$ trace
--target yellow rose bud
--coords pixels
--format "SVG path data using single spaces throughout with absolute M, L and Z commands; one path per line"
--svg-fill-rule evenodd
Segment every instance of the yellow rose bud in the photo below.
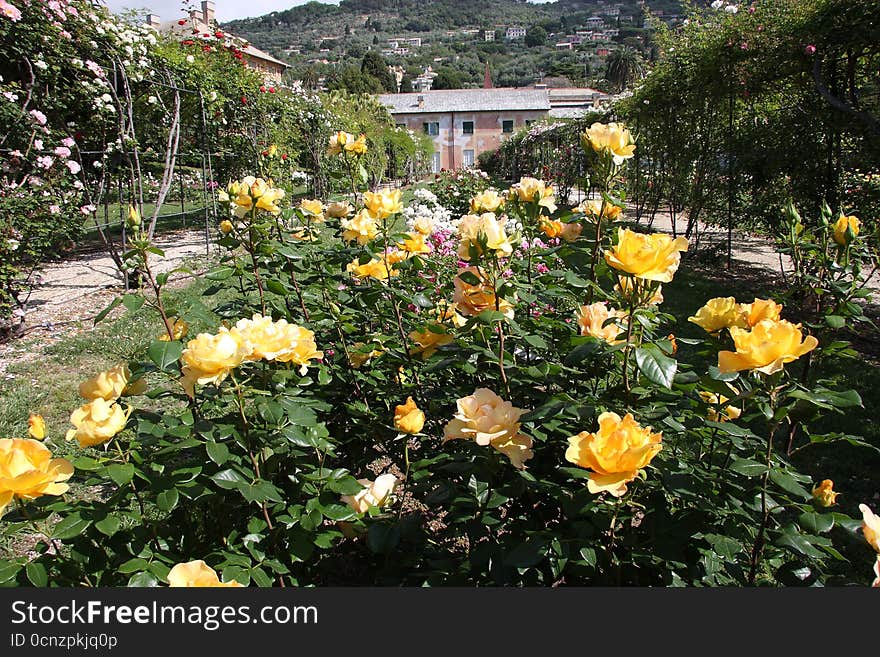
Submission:
M 633 156 L 636 147 L 629 131 L 624 125 L 615 122 L 604 124 L 596 122 L 581 135 L 582 146 L 586 150 L 591 149 L 600 155 L 610 157 L 616 166 Z
M 221 582 L 215 570 L 210 568 L 202 559 L 188 562 L 176 564 L 168 573 L 167 580 L 170 587 L 244 587 L 235 579 L 225 583 Z
M 835 242 L 843 246 L 849 244 L 853 239 L 859 235 L 860 223 L 859 219 L 855 216 L 847 216 L 841 215 L 835 223 L 833 227 L 833 238 Z
M 189 326 L 185 320 L 179 318 L 173 317 L 168 317 L 168 320 L 171 325 L 172 336 L 174 340 L 179 340 L 187 335 Z M 156 338 L 161 341 L 171 341 L 167 329 Z
M 233 368 L 238 367 L 251 352 L 251 347 L 238 332 L 232 332 L 221 326 L 217 334 L 201 333 L 194 339 L 189 341 L 181 356 L 182 370 L 181 384 L 190 397 L 194 397 L 194 384 L 205 385 L 210 383 L 218 385 L 225 379 Z
M 860 504 L 859 509 L 862 513 L 863 517 L 862 532 L 865 539 L 868 543 L 876 552 L 880 553 L 880 516 L 875 515 L 869 507 L 864 504 Z
M 576 315 L 581 335 L 588 336 L 603 340 L 611 344 L 624 342 L 618 337 L 625 332 L 616 322 L 605 323 L 610 319 L 626 320 L 626 312 L 614 309 L 609 310 L 605 302 L 597 302 L 590 305 L 580 306 Z
M 403 207 L 401 201 L 401 189 L 394 189 L 390 190 L 383 190 L 379 192 L 364 192 L 364 204 L 374 218 L 380 220 L 397 214 L 403 211 Z
M 688 251 L 688 241 L 684 238 L 674 238 L 664 233 L 646 234 L 637 233 L 627 229 L 618 228 L 618 243 L 611 249 L 604 252 L 606 263 L 613 268 L 630 274 L 638 278 L 663 282 L 671 282 L 680 262 L 680 251 Z
M 86 447 L 95 446 L 108 441 L 124 429 L 131 411 L 131 406 L 125 411 L 118 403 L 97 398 L 72 412 L 70 419 L 75 428 L 68 430 L 66 437 L 68 441 L 76 438 L 80 447 Z
M 728 329 L 734 326 L 744 328 L 748 326 L 746 318 L 748 313 L 743 314 L 742 308 L 736 301 L 734 297 L 717 297 L 709 300 L 700 308 L 694 316 L 689 317 L 688 321 L 696 324 L 709 333 L 717 333 L 723 329 Z
M 0 439 L 0 518 L 4 514 L 6 507 L 16 498 L 24 500 L 35 499 L 43 495 L 61 495 L 67 491 L 69 487 L 65 482 L 72 476 L 74 469 L 70 462 L 61 458 L 52 459 L 51 451 L 42 443 L 31 439 Z
M 816 505 L 827 508 L 834 505 L 839 494 L 833 490 L 833 481 L 829 479 L 821 480 L 821 483 L 812 490 L 812 496 Z
M 472 214 L 480 214 L 488 212 L 493 213 L 497 212 L 504 204 L 504 198 L 495 190 L 489 189 L 478 194 L 470 200 L 470 209 Z
M 505 315 L 508 319 L 512 319 L 514 315 L 514 306 L 505 299 L 497 297 L 490 283 L 477 267 L 468 267 L 461 270 L 454 280 L 454 294 L 453 299 L 459 312 L 469 316 L 475 316 L 486 310 L 497 310 Z M 478 285 L 473 285 L 463 280 L 460 275 L 467 272 L 474 274 L 480 281 Z
M 45 438 L 45 422 L 42 416 L 35 413 L 30 413 L 28 420 L 28 432 L 33 439 L 42 440 Z
M 140 226 L 141 222 L 141 217 L 138 209 L 131 205 L 130 204 L 128 215 L 128 223 L 130 227 L 136 227 Z
M 784 320 L 762 320 L 750 331 L 734 327 L 729 328 L 737 352 L 721 351 L 718 355 L 718 369 L 725 373 L 746 370 L 754 370 L 767 374 L 772 374 L 783 369 L 784 364 L 795 360 L 814 349 L 818 344 L 818 339 L 809 335 L 802 339 L 801 327 Z
M 566 460 L 579 466 L 592 470 L 588 483 L 588 490 L 592 493 L 608 492 L 615 497 L 621 497 L 627 490 L 626 484 L 634 479 L 640 469 L 646 466 L 661 449 L 662 433 L 651 433 L 651 427 L 642 428 L 628 412 L 622 420 L 615 412 L 605 412 L 598 417 L 599 429 L 596 433 L 583 432 L 569 438 L 569 446 L 565 454 Z
M 447 333 L 444 327 L 434 324 L 435 331 L 426 326 L 423 330 L 412 331 L 409 336 L 418 347 L 413 353 L 421 353 L 422 359 L 427 360 L 436 352 L 439 347 L 453 342 L 453 336 Z
M 527 410 L 514 407 L 509 401 L 505 401 L 489 389 L 479 388 L 472 395 L 456 400 L 457 412 L 444 429 L 443 442 L 455 439 L 473 440 L 480 446 L 491 446 L 508 457 L 515 468 L 525 469 L 525 462 L 533 457 L 532 447 L 533 443 L 532 438 L 520 432 L 519 418 Z
M 392 474 L 382 474 L 373 481 L 366 479 L 357 480 L 364 488 L 354 496 L 346 495 L 341 496 L 341 501 L 359 513 L 367 513 L 371 507 L 381 508 L 391 503 L 391 496 L 398 482 L 397 478 Z
M 394 417 L 394 425 L 401 433 L 416 434 L 422 431 L 425 421 L 425 414 L 417 406 L 412 397 L 408 397 L 405 405 L 396 405 Z
M 227 235 L 232 232 L 234 227 L 231 221 L 227 220 L 222 220 L 219 225 L 219 229 L 222 234 Z
M 638 304 L 645 303 L 649 305 L 658 305 L 662 303 L 664 299 L 662 293 L 662 284 L 656 283 L 649 283 L 642 280 L 635 284 L 636 278 L 625 276 L 618 276 L 618 282 L 615 286 L 614 290 L 625 300 Z M 645 297 L 646 286 L 656 287 L 650 297 L 646 301 L 641 297 Z
M 706 391 L 699 391 L 699 394 L 703 401 L 709 405 L 707 412 L 707 419 L 714 422 L 722 422 L 739 418 L 741 414 L 741 409 L 732 405 L 728 405 L 719 412 L 718 408 L 725 405 L 729 400 L 727 397 Z
M 458 226 L 458 235 L 461 240 L 458 250 L 459 257 L 466 260 L 470 260 L 470 249 L 472 245 L 478 252 L 482 252 L 479 242 L 481 238 L 485 241 L 487 249 L 497 257 L 509 257 L 512 253 L 513 247 L 505 230 L 506 219 L 497 219 L 493 213 L 485 213 L 481 215 L 467 215 L 463 216 Z
M 80 396 L 87 400 L 102 399 L 109 401 L 114 400 L 121 396 L 131 376 L 130 372 L 126 364 L 119 364 L 106 371 L 102 371 L 93 378 L 81 383 L 79 389 Z
M 343 150 L 346 144 L 354 140 L 354 136 L 349 133 L 343 131 L 339 131 L 329 137 L 328 155 L 331 156 L 339 155 Z

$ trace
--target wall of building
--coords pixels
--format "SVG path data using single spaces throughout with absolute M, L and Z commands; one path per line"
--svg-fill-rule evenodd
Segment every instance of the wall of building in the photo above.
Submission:
M 395 122 L 417 132 L 424 132 L 424 123 L 439 123 L 439 134 L 433 137 L 435 152 L 440 154 L 439 168 L 448 169 L 462 168 L 465 164 L 466 151 L 473 151 L 474 162 L 481 153 L 497 148 L 503 139 L 513 134 L 526 125 L 526 121 L 540 120 L 548 115 L 548 110 L 521 110 L 515 111 L 448 112 L 444 113 L 400 113 L 394 115 Z M 474 122 L 474 133 L 470 134 L 463 134 L 463 122 Z M 513 120 L 513 133 L 503 133 L 503 122 Z

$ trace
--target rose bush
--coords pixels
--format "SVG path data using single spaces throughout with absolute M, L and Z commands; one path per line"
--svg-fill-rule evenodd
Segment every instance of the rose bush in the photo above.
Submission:
M 165 308 L 161 282 L 150 278 L 144 294 L 164 331 L 137 358 L 82 385 L 91 401 L 72 415 L 81 448 L 70 464 L 37 477 L 49 486 L 36 498 L 19 495 L 18 471 L 0 477 L 0 496 L 25 498 L 3 520 L 12 531 L 47 531 L 33 558 L 7 558 L 0 570 L 4 582 L 67 585 L 221 585 L 273 586 L 345 584 L 469 585 L 751 585 L 869 583 L 872 564 L 852 542 L 875 544 L 876 518 L 864 512 L 864 524 L 835 509 L 829 487 L 797 471 L 790 455 L 818 443 L 860 438 L 813 431 L 815 417 L 862 404 L 854 391 L 834 389 L 800 364 L 837 348 L 788 320 L 790 307 L 763 298 L 746 305 L 726 298 L 693 317 L 707 332 L 701 340 L 670 336 L 663 298 L 675 291 L 686 240 L 624 228 L 619 192 L 631 152 L 628 136 L 595 151 L 590 138 L 625 129 L 620 126 L 591 131 L 585 138 L 601 190 L 595 211 L 568 207 L 551 182 L 527 177 L 497 196 L 476 190 L 463 204 L 458 233 L 431 234 L 429 224 L 406 226 L 402 197 L 394 190 L 365 191 L 357 164 L 370 154 L 345 136 L 323 145 L 349 172 L 347 198 L 297 201 L 257 175 L 230 182 L 220 199 L 228 229 L 218 232 L 222 258 L 210 271 L 199 319 L 213 327 L 186 340 L 175 321 L 195 321 L 186 308 Z M 149 237 L 135 230 L 130 251 L 145 263 L 152 254 Z M 94 487 L 95 496 L 58 496 L 67 481 Z M 548 236 L 545 223 L 581 226 L 569 239 Z M 858 577 L 841 576 L 838 565 L 849 558 Z M 140 379 L 147 384 L 120 402 L 120 395 Z M 838 492 L 846 496 L 847 483 L 835 475 Z

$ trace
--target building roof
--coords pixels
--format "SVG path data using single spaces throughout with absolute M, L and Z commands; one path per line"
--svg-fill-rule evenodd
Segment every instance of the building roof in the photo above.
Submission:
M 384 94 L 378 97 L 380 103 L 387 106 L 392 114 L 409 113 L 432 113 L 531 110 L 550 110 L 550 104 L 547 89 L 520 88 L 503 88 L 481 89 L 435 90 L 418 93 Z M 424 99 L 423 107 L 419 107 L 419 96 Z
M 244 40 L 207 23 L 196 15 L 192 14 L 178 20 L 163 21 L 158 28 L 159 32 L 172 34 L 182 37 L 187 37 L 195 39 L 202 38 L 221 32 L 226 38 Z M 246 46 L 239 48 L 244 54 L 288 68 L 290 65 L 277 59 L 268 53 L 259 49 L 248 43 Z M 180 25 L 180 21 L 185 21 L 184 25 Z

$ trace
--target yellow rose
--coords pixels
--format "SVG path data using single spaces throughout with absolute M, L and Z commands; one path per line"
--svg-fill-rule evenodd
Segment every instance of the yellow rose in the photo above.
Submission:
M 233 229 L 234 227 L 231 221 L 227 220 L 220 221 L 219 228 L 220 232 L 225 235 L 229 234 Z
M 318 238 L 313 229 L 311 232 L 304 227 L 299 227 L 292 231 L 290 235 L 293 239 L 300 241 L 309 242 L 314 242 L 318 240 Z
M 612 318 L 625 319 L 627 313 L 614 309 L 609 310 L 605 302 L 597 302 L 590 305 L 580 306 L 576 315 L 581 335 L 594 337 L 605 341 L 611 344 L 616 344 L 624 341 L 617 338 L 625 331 L 612 321 L 606 325 L 606 321 Z
M 470 247 L 473 246 L 478 252 L 482 253 L 479 241 L 481 235 L 485 240 L 487 249 L 497 257 L 509 257 L 512 253 L 513 247 L 505 230 L 506 219 L 497 219 L 493 213 L 484 213 L 480 215 L 464 215 L 458 226 L 458 235 L 461 241 L 458 250 L 459 257 L 466 260 L 470 260 Z
M 841 215 L 839 219 L 835 222 L 833 229 L 833 237 L 834 241 L 843 246 L 849 244 L 853 239 L 859 235 L 860 225 L 859 219 L 855 216 L 847 216 Z
M 170 587 L 242 587 L 243 585 L 237 581 L 221 582 L 215 570 L 211 569 L 202 559 L 188 562 L 176 564 L 168 573 L 167 580 Z
M 545 208 L 550 215 L 556 211 L 557 207 L 555 203 L 555 190 L 551 185 L 547 185 L 544 181 L 530 177 L 522 177 L 520 181 L 512 187 L 509 193 L 509 198 L 516 198 L 522 203 L 535 202 L 539 206 Z
M 761 321 L 766 320 L 779 320 L 783 306 L 769 299 L 756 299 L 750 304 L 740 304 L 740 309 L 742 314 L 742 318 L 740 322 L 736 324 L 742 328 L 749 327 L 753 327 Z
M 453 299 L 459 312 L 469 316 L 475 316 L 486 310 L 497 310 L 503 313 L 508 319 L 512 319 L 514 315 L 514 306 L 505 299 L 497 297 L 490 283 L 476 267 L 467 267 L 460 271 L 454 280 L 454 295 Z M 480 281 L 478 285 L 473 285 L 463 280 L 460 276 L 465 272 L 469 272 L 475 275 Z
M 186 336 L 188 332 L 189 326 L 185 320 L 179 318 L 173 317 L 168 317 L 168 320 L 171 325 L 172 332 L 174 340 L 179 340 Z M 167 330 L 159 335 L 157 339 L 161 341 L 171 341 L 169 336 Z
M 256 206 L 257 208 L 268 212 L 274 215 L 280 214 L 281 210 L 277 203 L 279 200 L 283 199 L 285 195 L 285 190 L 278 188 L 268 188 L 264 192 L 257 201 Z
M 862 533 L 865 539 L 868 543 L 876 552 L 880 553 L 880 516 L 875 515 L 869 507 L 864 504 L 860 504 L 859 509 L 863 515 Z
M 28 420 L 28 432 L 31 437 L 38 440 L 43 440 L 45 437 L 45 422 L 42 416 L 35 413 L 30 413 Z
M 393 277 L 400 273 L 393 269 L 390 262 L 386 264 L 385 260 L 378 258 L 374 258 L 365 264 L 360 264 L 357 258 L 347 265 L 346 271 L 350 273 L 359 279 L 372 278 L 379 280 L 387 280 L 389 277 L 389 269 Z
M 354 141 L 354 136 L 349 133 L 342 131 L 338 131 L 329 137 L 328 154 L 330 156 L 334 156 L 342 153 L 345 146 L 352 141 Z
M 613 497 L 619 497 L 627 491 L 626 484 L 634 479 L 640 469 L 646 466 L 661 449 L 662 433 L 651 433 L 651 427 L 642 428 L 628 412 L 622 420 L 615 412 L 605 412 L 598 417 L 599 429 L 596 433 L 583 432 L 569 438 L 569 446 L 565 454 L 566 460 L 579 466 L 592 470 L 587 486 L 591 493 L 609 492 Z
M 444 300 L 440 300 L 436 306 L 435 313 L 439 322 L 449 322 L 456 328 L 461 328 L 467 321 L 462 315 L 457 312 L 457 307 L 455 303 L 450 303 Z
M 6 508 L 14 498 L 23 499 L 34 499 L 44 495 L 60 495 L 66 492 L 69 487 L 65 482 L 72 476 L 74 469 L 71 463 L 61 458 L 52 459 L 51 451 L 42 443 L 31 439 L 0 439 L 0 518 L 4 513 Z
M 366 209 L 363 209 L 351 219 L 342 219 L 340 225 L 343 229 L 342 238 L 346 241 L 352 241 L 356 240 L 359 244 L 364 245 L 371 241 L 378 235 L 379 229 L 376 220 Z
M 357 139 L 352 141 L 350 139 L 344 146 L 344 150 L 348 153 L 358 156 L 366 154 L 368 150 L 365 134 L 361 134 Z
M 538 226 L 541 231 L 545 234 L 545 236 L 551 239 L 560 237 L 562 235 L 564 224 L 558 220 L 551 220 L 545 216 L 541 216 L 539 219 Z
M 632 298 L 635 293 L 639 298 L 645 293 L 644 284 L 634 285 L 634 278 L 625 276 L 618 276 L 618 282 L 615 286 L 614 290 L 624 299 L 633 303 L 642 303 L 643 299 Z M 656 283 L 650 283 L 651 286 L 657 285 L 650 297 L 645 303 L 649 305 L 660 305 L 664 300 L 662 293 L 662 284 Z
M 369 363 L 374 357 L 379 357 L 384 351 L 377 349 L 372 349 L 368 352 L 364 349 L 366 345 L 362 342 L 357 342 L 348 350 L 349 362 L 354 369 L 358 369 L 364 365 Z
M 680 251 L 688 251 L 688 241 L 684 238 L 674 238 L 663 233 L 647 234 L 637 233 L 627 229 L 618 228 L 618 243 L 610 250 L 606 250 L 604 254 L 607 264 L 615 269 L 629 273 L 638 278 L 663 282 L 671 282 L 680 262 Z
M 242 319 L 237 322 L 234 330 L 244 342 L 250 345 L 251 350 L 244 360 L 257 360 L 262 359 L 281 362 L 295 362 L 302 365 L 304 370 L 309 358 L 322 358 L 324 353 L 315 351 L 314 333 L 297 325 L 289 324 L 284 318 L 274 322 L 271 317 L 265 317 L 255 313 L 251 319 Z
M 327 205 L 326 213 L 329 217 L 336 218 L 344 218 L 353 212 L 353 207 L 346 201 L 341 201 L 337 202 L 333 202 Z
M 718 408 L 724 406 L 729 400 L 726 396 L 706 391 L 699 391 L 699 395 L 705 403 L 709 405 L 707 412 L 707 419 L 714 422 L 722 422 L 739 418 L 741 414 L 741 409 L 730 405 L 726 406 L 719 414 Z
M 495 189 L 490 189 L 482 192 L 470 199 L 470 209 L 472 214 L 480 214 L 488 212 L 493 213 L 497 212 L 504 204 L 504 199 Z
M 324 204 L 318 199 L 305 199 L 300 202 L 299 207 L 300 211 L 304 214 L 312 218 L 313 221 L 319 222 L 324 220 L 323 211 L 324 213 Z
M 233 368 L 238 367 L 251 352 L 251 347 L 238 332 L 232 332 L 221 326 L 217 334 L 201 333 L 194 339 L 189 341 L 181 356 L 183 378 L 180 382 L 190 397 L 194 397 L 194 384 L 205 385 L 210 383 L 218 385 L 225 379 Z
M 484 446 L 489 445 L 507 456 L 515 467 L 521 469 L 525 468 L 524 462 L 533 457 L 531 437 L 520 432 L 519 418 L 527 410 L 514 407 L 511 402 L 505 401 L 489 389 L 479 388 L 472 395 L 456 400 L 457 412 L 444 429 L 443 442 L 455 439 L 473 440 L 479 445 Z
M 70 417 L 70 421 L 76 428 L 69 429 L 66 435 L 66 441 L 76 438 L 80 447 L 96 446 L 109 440 L 124 429 L 132 409 L 129 407 L 126 412 L 118 403 L 97 398 L 73 411 Z
M 131 205 L 130 204 L 128 215 L 128 222 L 131 227 L 137 228 L 141 223 L 141 217 L 138 209 Z
M 709 333 L 716 333 L 724 329 L 735 327 L 745 328 L 748 324 L 745 318 L 749 313 L 743 313 L 742 308 L 736 301 L 734 297 L 718 297 L 709 300 L 700 308 L 694 316 L 689 317 L 688 321 L 696 324 Z
M 382 474 L 373 481 L 366 479 L 357 480 L 364 488 L 354 496 L 346 495 L 341 496 L 341 501 L 359 513 L 367 513 L 371 507 L 381 508 L 390 503 L 392 494 L 398 482 L 397 478 L 392 474 Z
M 377 219 L 381 220 L 401 212 L 403 208 L 401 201 L 401 189 L 395 189 L 391 190 L 383 190 L 379 192 L 364 192 L 364 204 L 371 214 Z
M 421 353 L 423 361 L 429 358 L 436 352 L 439 347 L 453 342 L 453 336 L 447 333 L 445 329 L 439 325 L 434 324 L 435 331 L 428 327 L 421 330 L 412 331 L 409 335 L 410 339 L 420 347 L 413 353 Z
M 613 221 L 617 219 L 620 215 L 622 210 L 619 206 L 605 202 L 601 199 L 584 199 L 579 205 L 572 209 L 573 212 L 579 213 L 594 220 L 601 218 Z
M 580 223 L 573 222 L 563 224 L 561 234 L 562 239 L 569 243 L 577 240 L 581 234 L 583 227 Z
M 435 227 L 433 218 L 429 216 L 419 215 L 413 222 L 413 229 L 417 232 L 427 237 L 433 233 Z
M 394 416 L 394 425 L 397 430 L 403 433 L 414 434 L 421 432 L 425 422 L 425 414 L 417 406 L 412 397 L 408 397 L 405 405 L 396 405 Z
M 801 327 L 784 320 L 762 320 L 750 331 L 735 327 L 729 329 L 737 352 L 721 351 L 718 355 L 718 369 L 725 373 L 746 370 L 754 370 L 768 374 L 772 374 L 783 369 L 784 364 L 790 362 L 811 351 L 818 345 L 818 340 L 813 336 L 808 335 L 802 340 Z
M 106 371 L 101 372 L 93 378 L 83 382 L 79 386 L 79 395 L 85 399 L 92 400 L 100 398 L 109 401 L 114 400 L 121 396 L 131 376 L 130 372 L 126 364 L 119 364 Z
M 839 494 L 833 490 L 833 481 L 829 479 L 821 480 L 821 483 L 812 490 L 812 496 L 815 503 L 819 506 L 827 508 L 834 505 Z
M 425 240 L 425 235 L 419 232 L 407 233 L 407 237 L 402 241 L 398 245 L 402 251 L 412 254 L 423 254 L 430 253 L 431 249 Z
M 596 122 L 581 135 L 581 143 L 585 150 L 590 148 L 595 152 L 603 156 L 610 156 L 615 165 L 620 165 L 627 159 L 632 158 L 636 147 L 629 131 L 624 125 L 615 122 L 604 124 Z

